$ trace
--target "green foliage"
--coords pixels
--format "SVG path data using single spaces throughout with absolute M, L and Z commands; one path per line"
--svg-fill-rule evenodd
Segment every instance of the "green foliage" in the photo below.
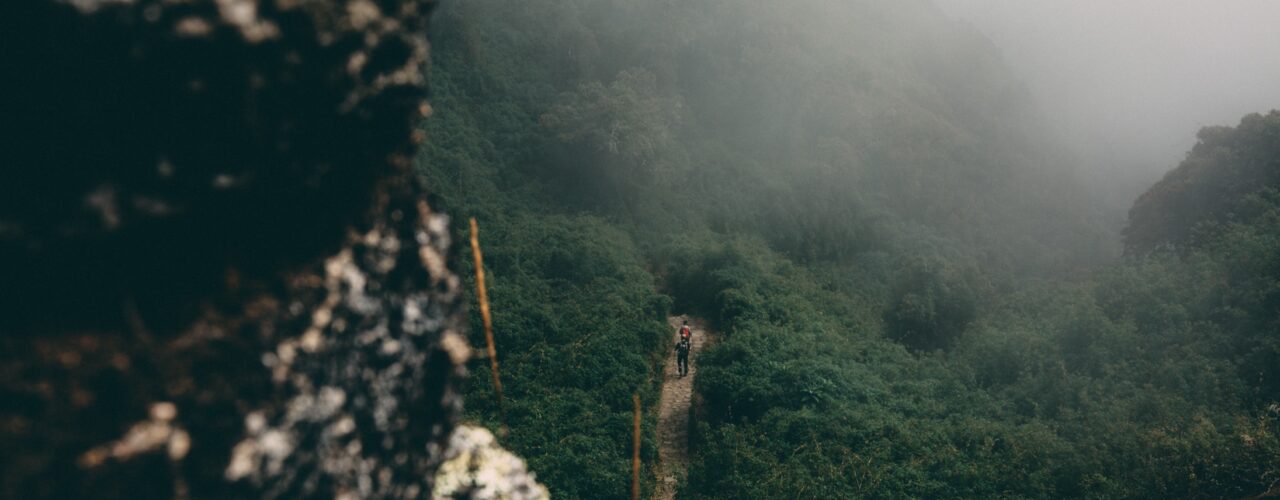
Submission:
M 654 354 L 666 347 L 665 318 L 670 300 L 656 293 L 630 238 L 593 217 L 509 214 L 481 219 L 482 236 L 510 436 L 506 444 L 524 456 L 556 494 L 573 498 L 625 497 L 630 485 L 631 395 L 638 392 L 649 405 L 656 401 Z M 473 361 L 467 415 L 497 428 L 498 413 L 485 359 Z M 472 345 L 485 345 L 477 313 L 472 315 Z M 656 450 L 651 433 L 646 436 L 645 457 L 651 461 Z
M 929 350 L 946 348 L 956 341 L 973 320 L 976 313 L 975 298 L 971 289 L 950 269 L 942 262 L 911 263 L 908 269 L 899 272 L 901 281 L 890 300 L 890 307 L 884 314 L 885 330 L 889 337 L 915 350 Z
M 999 299 L 949 351 L 912 355 L 880 338 L 859 333 L 875 328 L 848 311 L 828 309 L 829 304 L 855 299 L 810 286 L 819 280 L 769 257 L 766 249 L 747 245 L 706 274 L 740 278 L 718 282 L 727 287 L 709 297 L 768 297 L 764 300 L 718 302 L 728 337 L 701 357 L 697 386 L 708 406 L 695 438 L 699 462 L 691 474 L 690 493 L 700 497 L 793 496 L 797 490 L 824 497 L 913 496 L 956 498 L 1003 496 L 1105 496 L 1109 497 L 1240 496 L 1265 491 L 1278 454 L 1276 393 L 1255 399 L 1257 388 L 1240 370 L 1239 355 L 1254 348 L 1241 345 L 1216 320 L 1223 306 L 1204 299 L 1231 295 L 1195 284 L 1216 281 L 1225 270 L 1216 259 L 1183 260 L 1171 256 L 1115 265 L 1095 283 L 1034 285 Z
M 1280 194 L 1250 187 L 1274 171 L 1276 114 L 1250 117 L 1236 129 L 1207 129 L 1185 165 L 1136 203 L 1128 237 L 1131 248 L 1178 244 L 1178 252 L 1148 252 L 1102 266 L 1114 243 L 1074 182 L 1054 172 L 1034 116 L 989 43 L 922 2 L 711 0 L 649 3 L 614 0 L 476 0 L 442 5 L 433 39 L 433 117 L 424 124 L 429 140 L 418 165 L 445 212 L 480 218 L 511 432 L 505 443 L 526 458 L 558 498 L 611 498 L 628 494 L 630 394 L 638 391 L 649 409 L 657 399 L 659 361 L 668 347 L 663 319 L 671 310 L 703 314 L 724 334 L 716 345 L 699 354 L 699 410 L 689 482 L 680 493 L 692 497 L 1240 497 L 1264 491 L 1280 457 Z M 482 359 L 468 389 L 468 417 L 496 428 L 499 415 Z M 651 415 L 645 422 L 644 460 L 651 464 L 656 452 Z M 471 342 L 481 344 L 475 317 Z
M 602 179 L 612 183 L 603 190 L 612 194 L 636 190 L 639 185 L 653 182 L 662 154 L 671 148 L 673 127 L 680 117 L 676 112 L 679 104 L 658 94 L 654 75 L 640 68 L 622 71 L 608 87 L 596 81 L 581 84 L 575 92 L 567 93 L 558 104 L 542 115 L 539 121 L 567 148 L 559 153 L 569 171 L 556 174 L 567 178 Z M 591 172 L 589 168 L 608 168 L 608 172 Z M 598 191 L 601 186 L 589 186 Z
M 549 78 L 515 57 L 490 65 L 472 65 L 480 54 L 463 48 L 474 42 L 475 31 L 464 28 L 436 31 L 433 116 L 423 124 L 430 139 L 418 162 L 428 183 L 438 194 L 436 208 L 455 215 L 458 241 L 466 241 L 466 217 L 475 216 L 480 225 L 509 432 L 503 444 L 518 452 L 558 498 L 627 498 L 630 489 L 631 395 L 638 392 L 647 406 L 657 401 L 656 357 L 666 346 L 666 318 L 671 299 L 658 293 L 632 237 L 598 217 L 555 213 L 537 208 L 545 203 L 527 166 L 541 156 L 553 140 L 537 122 L 542 110 L 529 105 L 531 97 L 555 94 L 517 85 L 523 79 Z M 502 425 L 486 359 L 476 359 L 471 365 L 466 416 L 496 430 Z M 647 463 L 655 459 L 654 416 L 646 415 L 642 454 Z M 469 248 L 459 247 L 460 274 L 467 279 L 467 289 L 475 289 Z M 471 344 L 485 345 L 477 308 L 472 305 Z M 508 55 L 501 52 L 485 52 L 488 57 Z M 459 14 L 445 10 L 442 20 Z
M 1126 247 L 1131 252 L 1146 253 L 1162 245 L 1189 243 L 1199 224 L 1224 222 L 1247 214 L 1235 212 L 1236 204 L 1245 197 L 1266 188 L 1280 188 L 1280 111 L 1273 111 L 1265 115 L 1253 114 L 1244 117 L 1237 127 L 1206 127 L 1199 132 L 1198 141 L 1181 165 L 1168 174 L 1135 202 L 1130 212 L 1130 220 L 1125 232 Z

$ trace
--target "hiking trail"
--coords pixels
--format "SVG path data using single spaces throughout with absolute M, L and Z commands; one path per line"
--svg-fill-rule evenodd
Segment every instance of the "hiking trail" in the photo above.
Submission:
M 706 342 L 709 332 L 703 319 L 682 315 L 669 317 L 668 322 L 671 328 L 671 337 L 665 348 L 669 350 L 664 364 L 658 428 L 659 460 L 657 471 L 658 481 L 655 498 L 659 500 L 669 500 L 674 498 L 677 486 L 681 480 L 687 477 L 688 459 L 688 435 L 692 395 L 692 382 L 697 370 L 697 358 Z M 688 320 L 692 329 L 688 374 L 684 378 L 678 375 L 677 359 L 674 347 L 678 338 L 678 330 L 684 320 Z

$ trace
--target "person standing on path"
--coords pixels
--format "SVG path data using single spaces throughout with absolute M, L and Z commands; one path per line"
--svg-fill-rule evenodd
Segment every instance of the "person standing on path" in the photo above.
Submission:
M 676 347 L 678 370 L 680 377 L 684 377 L 688 372 L 689 353 L 691 349 L 691 342 L 689 337 L 683 337 L 677 342 Z
M 684 320 L 679 330 L 679 339 L 676 346 L 678 367 L 679 376 L 684 377 L 688 372 L 688 358 L 691 347 L 691 342 L 692 330 L 688 323 L 688 320 Z

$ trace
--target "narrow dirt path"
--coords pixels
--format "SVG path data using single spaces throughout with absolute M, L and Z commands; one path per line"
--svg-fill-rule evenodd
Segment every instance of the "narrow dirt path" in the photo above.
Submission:
M 678 482 L 687 477 L 688 459 L 688 434 L 692 394 L 692 381 L 697 371 L 697 357 L 707 339 L 708 331 L 703 320 L 682 315 L 668 318 L 672 337 L 667 346 L 669 352 L 664 364 L 662 393 L 660 405 L 658 431 L 659 449 L 658 483 L 655 498 L 661 500 L 669 500 L 674 498 Z M 679 377 L 674 347 L 678 337 L 678 329 L 684 320 L 688 320 L 693 331 L 688 376 Z

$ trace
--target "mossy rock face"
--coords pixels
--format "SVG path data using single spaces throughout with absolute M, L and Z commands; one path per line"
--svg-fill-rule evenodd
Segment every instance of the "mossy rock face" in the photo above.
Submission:
M 450 271 L 448 220 L 432 211 L 410 170 L 416 124 L 425 112 L 426 19 L 432 5 L 423 1 L 195 0 L 49 1 L 20 6 L 23 27 L 3 49 L 19 86 L 8 119 L 21 125 L 11 162 L 0 173 L 0 274 L 6 290 L 0 304 L 0 498 L 273 497 L 415 497 L 432 490 L 431 481 L 462 400 L 455 390 L 469 349 L 461 336 L 459 279 Z

